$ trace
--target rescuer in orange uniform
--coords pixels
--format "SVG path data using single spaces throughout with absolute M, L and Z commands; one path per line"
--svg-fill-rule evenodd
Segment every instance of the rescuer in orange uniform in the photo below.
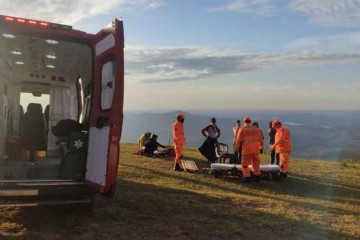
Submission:
M 287 178 L 288 167 L 288 163 L 292 147 L 290 139 L 290 131 L 280 124 L 282 123 L 278 120 L 274 120 L 272 123 L 272 129 L 273 127 L 276 131 L 275 138 L 275 143 L 270 147 L 270 151 L 274 150 L 275 148 L 276 153 L 279 154 L 280 164 L 280 177 Z
M 255 127 L 251 125 L 251 117 L 244 117 L 244 125 L 239 131 L 236 137 L 234 149 L 235 155 L 239 150 L 240 145 L 241 147 L 241 156 L 242 172 L 244 177 L 243 182 L 251 182 L 251 175 L 249 167 L 250 163 L 252 166 L 255 181 L 259 181 L 260 169 L 260 164 L 259 149 L 263 147 L 263 138 L 260 129 Z
M 177 113 L 177 121 L 173 124 L 172 128 L 173 134 L 173 139 L 175 150 L 176 155 L 175 158 L 175 162 L 174 171 L 180 171 L 182 170 L 180 166 L 181 160 L 183 154 L 183 150 L 186 143 L 186 141 L 184 133 L 183 123 L 185 119 L 185 118 L 184 114 L 179 113 L 178 115 Z

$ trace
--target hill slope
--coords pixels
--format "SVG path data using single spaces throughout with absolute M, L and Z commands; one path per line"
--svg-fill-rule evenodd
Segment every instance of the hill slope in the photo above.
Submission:
M 79 213 L 70 208 L 64 208 L 4 209 L 0 210 L 0 239 L 109 239 L 192 239 L 196 240 L 200 239 L 358 239 L 360 235 L 359 221 L 360 217 L 360 166 L 356 164 L 337 163 L 314 160 L 310 161 L 297 159 L 291 159 L 289 177 L 286 182 L 268 181 L 246 185 L 241 183 L 234 177 L 225 177 L 216 179 L 210 175 L 200 173 L 172 172 L 173 159 L 151 158 L 131 154 L 137 147 L 133 144 L 122 144 L 117 191 L 113 200 L 100 196 L 96 196 L 93 212 Z M 185 159 L 193 159 L 200 168 L 207 165 L 196 149 L 187 148 L 185 152 Z M 266 163 L 268 156 L 264 155 L 261 160 Z

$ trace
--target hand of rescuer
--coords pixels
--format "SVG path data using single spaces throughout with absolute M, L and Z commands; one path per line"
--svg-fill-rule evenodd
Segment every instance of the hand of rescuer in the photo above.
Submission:
M 273 146 L 272 144 L 269 148 L 269 150 L 270 152 L 274 150 L 275 148 L 274 144 Z

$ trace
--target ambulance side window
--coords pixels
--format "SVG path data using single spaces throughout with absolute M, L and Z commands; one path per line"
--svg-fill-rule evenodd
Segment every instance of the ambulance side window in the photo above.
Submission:
M 101 81 L 101 109 L 103 110 L 107 110 L 111 109 L 114 92 L 116 81 L 116 61 L 114 60 L 112 61 L 107 62 L 102 66 Z

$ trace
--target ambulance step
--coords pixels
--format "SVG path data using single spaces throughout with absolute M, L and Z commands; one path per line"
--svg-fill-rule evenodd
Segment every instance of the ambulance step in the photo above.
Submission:
M 84 184 L 75 184 L 76 182 L 66 184 L 54 185 L 43 182 L 36 183 L 19 183 L 19 185 L 8 187 L 2 187 L 0 190 L 0 207 L 19 206 L 34 206 L 47 205 L 70 204 L 84 203 L 85 204 L 91 203 L 94 196 L 93 190 Z
M 84 181 L 66 180 L 67 179 L 62 180 L 58 179 L 53 179 L 55 180 L 0 180 L 0 188 L 7 188 L 24 187 L 28 187 L 47 186 L 61 186 L 80 185 L 84 185 Z
M 0 197 L 17 196 L 38 196 L 39 192 L 37 189 L 15 189 L 13 190 L 0 190 Z
M 4 203 L 0 203 L 0 208 L 3 207 L 32 207 L 41 206 L 60 205 L 65 205 L 84 204 L 92 204 L 92 200 L 90 199 L 81 199 L 83 200 L 78 200 L 52 201 L 48 201 L 30 202 L 14 202 Z

